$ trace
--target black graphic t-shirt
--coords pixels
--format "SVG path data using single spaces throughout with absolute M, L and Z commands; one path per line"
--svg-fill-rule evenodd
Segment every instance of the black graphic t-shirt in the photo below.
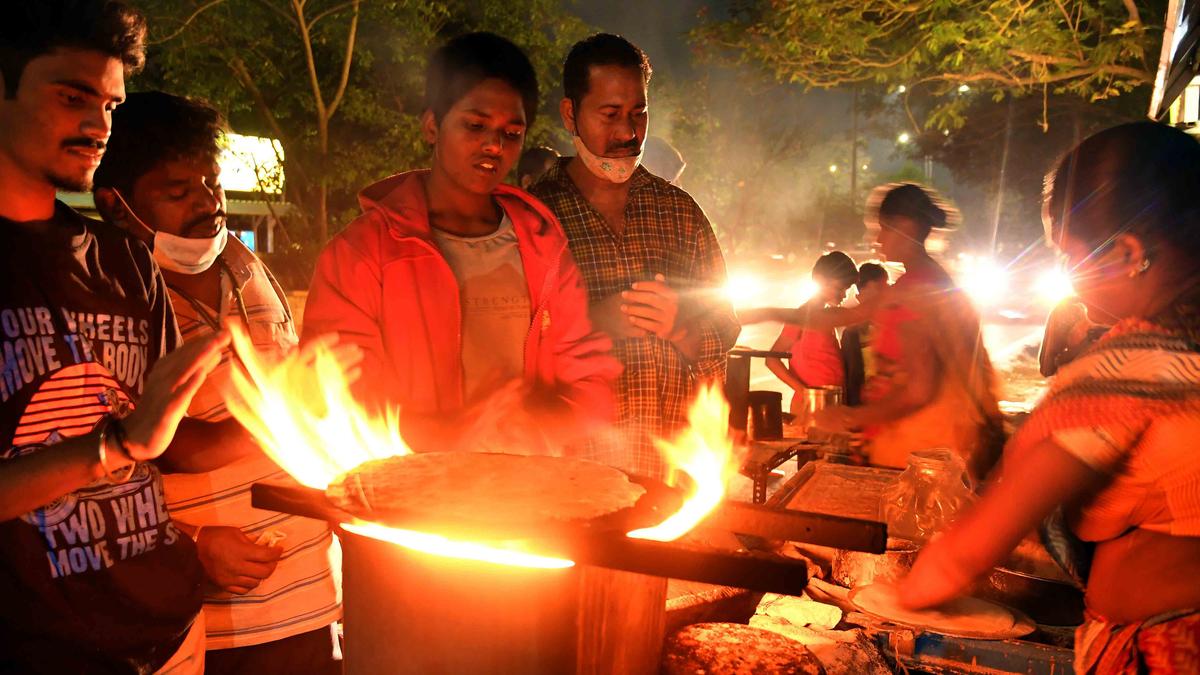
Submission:
M 192 541 L 174 527 L 167 512 L 159 472 L 151 463 L 140 463 L 128 481 L 116 486 L 104 478 L 16 519 L 0 523 L 0 672 L 152 673 L 178 649 L 199 608 L 202 574 Z M 112 227 L 87 219 L 60 203 L 52 221 L 17 223 L 0 219 L 0 454 L 3 461 L 29 453 L 53 451 L 60 440 L 90 432 L 105 413 L 128 411 L 138 400 L 146 374 L 155 360 L 180 342 L 164 283 L 145 246 Z

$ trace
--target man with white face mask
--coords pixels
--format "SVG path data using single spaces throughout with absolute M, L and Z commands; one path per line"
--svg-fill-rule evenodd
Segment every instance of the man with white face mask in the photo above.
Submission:
M 217 161 L 223 125 L 219 112 L 201 103 L 159 92 L 133 93 L 114 114 L 109 148 L 94 177 L 94 196 L 103 218 L 148 243 L 164 276 L 185 343 L 205 338 L 229 320 L 241 324 L 264 356 L 281 356 L 295 347 L 297 338 L 286 299 L 266 266 L 226 228 L 226 202 Z M 207 635 L 206 673 L 278 672 L 301 673 L 339 673 L 330 625 L 340 617 L 337 583 L 328 558 L 334 545 L 330 528 L 319 521 L 251 508 L 249 487 L 257 481 L 286 479 L 286 474 L 259 452 L 204 475 L 165 475 L 167 506 L 183 530 L 193 537 L 209 583 L 204 600 Z M 188 407 L 189 416 L 212 422 L 231 420 L 222 394 L 229 381 L 229 353 Z
M 724 378 L 725 359 L 740 330 L 731 307 L 718 296 L 725 282 L 725 266 L 721 251 L 705 214 L 688 194 L 640 166 L 648 125 L 647 89 L 652 70 L 644 52 L 620 36 L 601 33 L 575 44 L 564 63 L 564 98 L 559 105 L 563 123 L 572 136 L 577 156 L 562 159 L 530 190 L 553 210 L 567 233 L 569 246 L 588 285 L 592 324 L 614 338 L 614 353 L 626 367 L 618 383 L 620 417 L 615 432 L 592 442 L 586 454 L 592 458 L 643 475 L 662 476 L 666 467 L 652 439 L 669 437 L 686 423 L 687 407 L 700 381 Z

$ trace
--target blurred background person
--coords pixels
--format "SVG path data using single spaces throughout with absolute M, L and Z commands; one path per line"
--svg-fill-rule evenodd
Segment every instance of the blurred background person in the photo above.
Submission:
M 743 324 L 767 321 L 781 321 L 820 330 L 872 321 L 876 331 L 872 347 L 879 369 L 866 386 L 861 406 L 833 406 L 816 415 L 815 426 L 829 433 L 865 432 L 867 460 L 873 465 L 902 468 L 913 451 L 945 447 L 963 458 L 971 475 L 978 479 L 992 467 L 1002 448 L 1004 435 L 993 369 L 982 340 L 980 317 L 967 297 L 925 248 L 930 233 L 955 226 L 959 215 L 933 191 L 914 183 L 897 183 L 876 187 L 867 205 L 867 226 L 876 232 L 881 251 L 888 261 L 903 263 L 906 273 L 874 301 L 852 308 L 831 307 L 813 311 L 767 308 L 738 313 Z
M 846 328 L 843 332 L 840 343 L 842 360 L 845 371 L 845 400 L 847 405 L 856 406 L 861 404 L 864 385 L 877 371 L 877 364 L 871 348 L 873 329 L 871 322 L 867 321 Z M 856 284 L 856 300 L 859 305 L 873 306 L 889 285 L 889 276 L 885 268 L 877 263 L 869 262 L 859 266 Z
M 790 352 L 791 356 L 786 366 L 780 358 L 766 358 L 767 368 L 798 394 L 793 395 L 790 411 L 793 415 L 802 414 L 806 399 L 800 394 L 804 389 L 831 386 L 843 387 L 845 383 L 845 372 L 838 340 L 833 329 L 808 329 L 792 324 L 786 324 L 771 348 L 771 351 Z M 796 311 L 805 312 L 838 306 L 842 303 L 850 286 L 857 281 L 858 273 L 853 260 L 840 250 L 821 255 L 812 268 L 811 278 L 819 290 Z
M 557 151 L 546 146 L 538 146 L 525 150 L 521 155 L 517 164 L 517 186 L 526 190 L 543 176 L 560 156 Z
M 677 184 L 686 166 L 686 162 L 679 151 L 663 138 L 656 136 L 649 136 L 645 143 L 642 163 L 648 171 L 672 184 Z
M 1200 455 L 1191 443 L 1200 425 L 1200 279 L 1194 262 L 1200 249 L 1200 143 L 1182 131 L 1149 121 L 1114 127 L 1087 138 L 1059 162 L 1048 180 L 1043 216 L 1049 238 L 1068 258 L 1076 291 L 1094 320 L 1116 324 L 1091 350 L 1061 369 L 1044 399 L 1006 447 L 1002 473 L 973 509 L 923 551 L 910 575 L 900 585 L 900 601 L 910 607 L 934 606 L 964 592 L 973 579 L 986 573 L 1047 516 L 1061 509 L 1063 527 L 1044 537 L 1056 559 L 1086 588 L 1087 620 L 1075 633 L 1075 673 L 1200 673 L 1200 475 Z

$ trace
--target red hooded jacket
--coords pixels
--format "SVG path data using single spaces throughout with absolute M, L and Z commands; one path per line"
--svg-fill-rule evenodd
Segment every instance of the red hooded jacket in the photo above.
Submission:
M 460 294 L 456 278 L 432 238 L 424 187 L 428 170 L 395 175 L 369 186 L 359 194 L 364 213 L 330 241 L 319 257 L 303 317 L 303 341 L 331 332 L 363 349 L 362 375 L 353 392 L 371 408 L 400 406 L 404 411 L 425 414 L 453 412 L 464 404 L 461 346 Z M 583 425 L 609 422 L 615 413 L 612 387 L 622 367 L 610 354 L 611 340 L 591 327 L 585 284 L 567 247 L 567 239 L 555 216 L 542 203 L 523 191 L 503 184 L 492 194 L 514 225 L 533 312 L 525 345 L 525 381 L 564 402 Z

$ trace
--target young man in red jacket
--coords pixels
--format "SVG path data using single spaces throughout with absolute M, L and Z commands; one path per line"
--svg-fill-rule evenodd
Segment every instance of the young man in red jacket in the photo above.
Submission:
M 621 367 L 609 353 L 611 341 L 594 330 L 588 318 L 586 292 L 559 223 L 546 207 L 523 191 L 500 183 L 516 162 L 537 108 L 537 78 L 526 56 L 508 40 L 485 32 L 455 37 L 433 55 L 428 68 L 422 130 L 433 149 L 432 169 L 395 175 L 361 191 L 363 214 L 331 241 L 319 258 L 305 312 L 303 341 L 331 332 L 363 349 L 362 376 L 354 392 L 370 409 L 401 408 L 401 430 L 415 450 L 481 449 L 550 453 L 613 417 L 612 385 Z

